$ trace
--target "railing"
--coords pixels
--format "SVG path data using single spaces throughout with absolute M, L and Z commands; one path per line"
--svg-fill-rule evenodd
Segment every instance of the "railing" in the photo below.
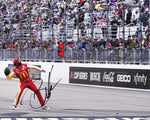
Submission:
M 58 55 L 58 51 L 57 49 L 47 50 L 49 49 L 35 50 L 18 50 L 20 51 L 14 50 L 0 50 L 0 60 L 11 60 L 15 58 L 15 57 L 19 57 L 21 60 L 26 61 L 33 61 L 52 62 L 60 62 L 79 63 L 94 63 L 107 64 L 105 63 L 114 64 L 135 64 L 150 65 L 150 57 L 149 59 L 150 53 L 150 49 L 137 49 L 131 48 L 133 49 L 90 49 L 92 50 L 80 49 L 76 50 L 72 49 L 68 49 L 64 51 L 64 57 L 62 57 Z
M 60 9 L 59 10 L 59 5 L 53 10 L 47 5 L 44 7 L 40 5 L 38 0 L 33 2 L 35 5 L 31 6 L 33 0 L 23 0 L 29 12 L 20 14 L 21 19 L 17 22 L 11 22 L 14 20 L 13 16 L 15 16 L 17 12 L 10 15 L 11 16 L 4 17 L 2 13 L 0 16 L 1 23 L 0 26 L 0 60 L 11 60 L 15 57 L 18 57 L 26 61 L 51 61 L 56 62 L 89 63 L 97 63 L 132 64 L 150 64 L 149 58 L 150 54 L 149 49 L 142 49 L 141 44 L 144 37 L 145 33 L 142 29 L 143 26 L 141 20 L 139 19 L 136 25 L 132 25 L 133 23 L 126 25 L 125 18 L 125 10 L 127 13 L 128 7 L 131 7 L 133 11 L 138 10 L 141 15 L 141 4 L 137 4 L 136 6 L 129 6 L 122 1 L 122 18 L 118 20 L 119 24 L 118 23 L 116 37 L 122 41 L 128 40 L 128 36 L 135 36 L 136 40 L 139 40 L 141 49 L 125 49 L 112 48 L 114 49 L 92 49 L 88 50 L 83 48 L 75 50 L 73 49 L 67 49 L 65 45 L 64 56 L 63 58 L 58 55 L 58 49 L 47 50 L 49 49 L 42 49 L 36 50 L 32 49 L 36 43 L 40 46 L 46 41 L 48 43 L 50 41 L 53 47 L 55 42 L 59 42 L 61 41 L 66 44 L 71 41 L 76 42 L 79 47 L 79 43 L 85 40 L 85 39 L 93 44 L 95 38 L 98 40 L 97 43 L 103 39 L 108 43 L 108 42 L 115 39 L 113 38 L 114 30 L 111 22 L 114 16 L 117 18 L 119 17 L 116 12 L 117 6 L 121 3 L 116 2 L 112 5 L 110 0 L 108 5 L 107 0 L 101 0 L 95 2 L 92 6 L 92 1 L 88 0 L 90 6 L 87 11 L 84 7 L 81 8 L 84 8 L 83 12 L 85 15 L 83 22 L 85 27 L 80 27 L 81 21 L 79 23 L 79 10 L 81 6 L 77 4 L 77 0 L 72 0 L 75 1 L 71 4 L 67 4 L 68 7 L 65 6 L 63 1 L 58 1 L 58 3 L 63 5 L 64 13 L 62 11 L 62 18 L 59 18 L 59 24 L 54 23 L 54 19 L 57 19 L 56 15 Z M 11 51 L 12 47 L 6 48 L 11 50 L 6 50 L 3 46 L 6 41 L 6 45 L 13 43 L 17 46 L 17 49 L 25 49 L 24 46 L 28 45 L 29 50 L 12 50 Z M 73 5 L 77 6 L 76 11 L 77 16 L 72 13 L 68 15 L 70 8 L 74 8 Z M 103 33 L 103 26 L 100 24 L 104 18 L 107 22 L 106 30 Z M 101 10 L 93 10 L 98 2 L 102 5 Z M 106 9 L 108 14 L 105 16 L 101 16 Z M 3 26 L 7 26 L 10 28 L 9 32 L 5 32 L 7 29 Z M 90 21 L 93 15 L 96 19 L 96 21 Z M 18 2 L 11 6 L 16 8 Z M 2 0 L 3 3 L 10 2 L 7 0 Z M 4 22 L 7 19 L 9 21 L 9 25 Z M 8 7 L 7 10 L 9 11 L 14 10 Z M 43 15 L 48 19 L 41 19 Z M 49 6 L 55 6 L 53 2 Z M 40 17 L 39 21 L 35 20 Z M 145 29 L 149 29 L 149 25 Z M 108 48 L 108 44 L 107 43 L 106 48 Z M 34 14 L 36 10 L 37 14 Z M 18 10 L 19 14 L 21 12 Z M 45 0 L 41 0 L 41 2 Z

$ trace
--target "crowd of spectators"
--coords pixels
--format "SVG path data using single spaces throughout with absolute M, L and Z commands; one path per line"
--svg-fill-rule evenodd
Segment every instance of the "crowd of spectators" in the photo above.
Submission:
M 125 22 L 123 19 L 123 0 L 109 0 L 105 1 L 99 0 L 90 0 L 92 1 L 84 0 L 69 0 L 61 1 L 55 0 L 52 2 L 49 0 L 4 0 L 0 2 L 1 20 L 0 26 L 1 36 L 1 49 L 13 49 L 17 50 L 23 49 L 21 50 L 30 49 L 38 50 L 43 48 L 49 50 L 54 49 L 58 49 L 58 45 L 63 42 L 65 43 L 67 49 L 79 49 L 86 48 L 84 49 L 99 48 L 140 48 L 142 44 L 142 48 L 150 48 L 149 25 L 150 16 L 149 18 L 150 11 L 149 4 L 149 0 L 141 0 L 141 17 L 139 9 L 136 9 L 139 4 L 139 0 L 133 0 L 134 5 L 130 6 L 126 5 L 125 8 Z M 74 29 L 79 29 L 81 33 L 79 39 L 69 41 L 63 40 L 65 39 L 60 39 L 60 36 L 65 36 L 65 24 L 71 21 Z M 119 26 L 123 26 L 123 23 L 125 23 L 124 25 L 129 27 L 138 26 L 142 25 L 142 33 L 139 29 L 135 30 L 135 34 L 129 35 L 124 41 L 123 38 L 118 38 L 117 34 Z M 45 40 L 42 39 L 41 27 L 46 30 L 50 27 L 55 26 L 59 27 L 59 37 L 50 37 Z M 101 38 L 94 36 L 92 41 L 92 34 L 88 34 L 87 30 L 92 28 L 92 22 L 95 29 L 98 24 L 103 33 Z M 107 28 L 109 25 L 111 33 L 108 33 Z M 40 37 L 38 36 L 40 32 Z M 109 13 L 108 10 L 108 6 L 109 8 Z

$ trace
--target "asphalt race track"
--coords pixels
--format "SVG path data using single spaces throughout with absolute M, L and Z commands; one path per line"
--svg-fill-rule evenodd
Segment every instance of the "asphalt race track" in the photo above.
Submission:
M 23 105 L 18 104 L 19 109 L 17 110 L 13 110 L 12 107 L 16 94 L 18 90 L 18 80 L 16 80 L 0 79 L 0 116 L 1 120 L 7 120 L 3 118 L 44 118 L 44 119 L 48 118 L 52 118 L 56 120 L 60 119 L 73 120 L 68 118 L 84 118 L 81 120 L 88 120 L 88 119 L 93 120 L 118 120 L 119 118 L 125 120 L 140 120 L 140 119 L 134 119 L 134 117 L 139 118 L 141 118 L 141 120 L 147 120 L 150 119 L 150 91 L 148 90 L 142 90 L 120 89 L 109 88 L 97 87 L 90 87 L 86 86 L 70 85 L 58 84 L 52 92 L 51 98 L 47 105 L 51 109 L 47 110 L 39 109 L 34 109 L 30 107 L 29 102 L 30 96 L 32 92 L 29 89 L 23 99 Z M 34 105 L 39 105 L 37 101 L 36 103 L 36 100 Z M 46 84 L 48 83 L 44 83 L 43 88 Z M 126 119 L 129 118 L 131 119 Z

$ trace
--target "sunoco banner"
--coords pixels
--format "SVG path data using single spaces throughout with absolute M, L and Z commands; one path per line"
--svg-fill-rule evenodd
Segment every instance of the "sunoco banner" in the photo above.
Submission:
M 108 68 L 96 68 L 78 67 L 70 67 L 69 80 L 70 83 L 84 84 L 97 85 L 111 86 L 122 87 L 139 88 L 149 89 L 150 87 L 150 70 L 140 69 L 126 69 Z

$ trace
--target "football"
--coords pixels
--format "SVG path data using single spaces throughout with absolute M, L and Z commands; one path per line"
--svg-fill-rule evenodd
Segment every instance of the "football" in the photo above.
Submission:
M 4 73 L 7 77 L 10 73 L 10 70 L 7 66 L 4 70 Z

